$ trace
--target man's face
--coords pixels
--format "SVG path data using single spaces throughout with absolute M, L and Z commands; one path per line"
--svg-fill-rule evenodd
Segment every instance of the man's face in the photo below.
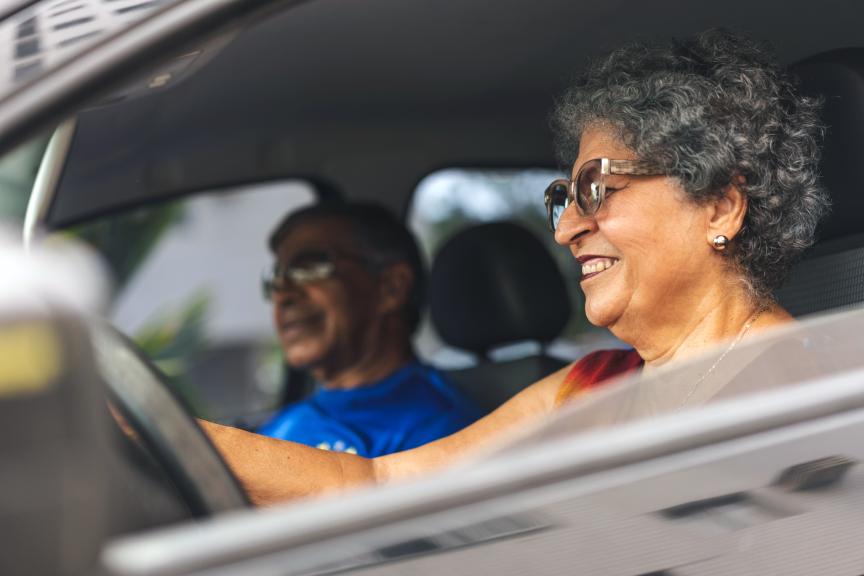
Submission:
M 365 339 L 376 332 L 381 315 L 378 311 L 378 282 L 359 250 L 349 223 L 338 217 L 313 218 L 298 225 L 283 238 L 277 252 L 278 265 L 285 266 L 302 263 L 303 259 L 328 254 L 335 270 L 328 278 L 302 283 L 286 282 L 283 289 L 273 293 L 272 299 L 275 325 L 287 362 L 294 367 L 323 371 L 325 376 L 351 366 L 369 344 Z

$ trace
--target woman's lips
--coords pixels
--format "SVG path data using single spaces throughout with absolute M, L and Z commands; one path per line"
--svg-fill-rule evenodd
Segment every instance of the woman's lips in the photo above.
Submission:
M 582 276 L 580 282 L 596 276 L 613 267 L 618 262 L 617 258 L 594 256 L 590 256 L 588 257 L 581 257 L 578 259 L 581 265 Z

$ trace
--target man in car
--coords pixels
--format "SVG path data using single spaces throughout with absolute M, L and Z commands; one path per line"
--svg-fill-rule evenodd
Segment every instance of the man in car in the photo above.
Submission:
M 423 305 L 424 271 L 417 245 L 409 231 L 385 208 L 369 204 L 317 205 L 286 216 L 270 237 L 269 244 L 277 262 L 264 280 L 265 295 L 272 301 L 275 324 L 287 364 L 309 371 L 319 386 L 311 397 L 285 407 L 258 431 L 262 434 L 321 448 L 372 457 L 412 448 L 458 431 L 482 415 L 475 405 L 436 370 L 416 360 L 410 339 L 419 322 Z

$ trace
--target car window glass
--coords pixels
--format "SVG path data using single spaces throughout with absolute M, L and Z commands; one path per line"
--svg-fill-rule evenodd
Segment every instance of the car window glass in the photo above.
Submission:
M 62 64 L 111 33 L 126 27 L 161 6 L 171 3 L 170 0 L 52 0 L 39 2 L 8 17 L 0 23 L 0 45 L 13 47 L 11 51 L 1 56 L 4 60 L 0 77 L 0 99 L 18 86 Z
M 438 170 L 424 178 L 416 188 L 408 213 L 408 224 L 417 237 L 427 261 L 431 263 L 440 247 L 456 233 L 470 226 L 485 222 L 508 220 L 515 221 L 525 226 L 544 242 L 563 274 L 573 305 L 573 312 L 570 321 L 558 340 L 548 349 L 551 354 L 567 359 L 579 358 L 588 350 L 609 345 L 616 341 L 608 332 L 591 326 L 583 314 L 583 297 L 579 285 L 579 271 L 568 250 L 557 245 L 548 229 L 543 201 L 543 191 L 552 180 L 563 177 L 559 171 L 541 168 L 521 169 L 453 169 Z M 470 366 L 475 362 L 471 356 L 447 347 L 441 342 L 427 318 L 419 334 L 417 346 L 421 353 L 438 365 L 447 368 L 458 368 Z M 501 349 L 492 357 L 509 358 L 537 352 L 536 343 L 521 343 Z
M 24 221 L 27 205 L 39 167 L 49 140 L 48 135 L 41 134 L 24 142 L 0 157 L 0 223 L 6 223 L 20 229 L 20 225 Z
M 206 194 L 108 216 L 67 231 L 92 244 L 107 262 L 115 282 L 115 292 L 108 317 L 115 326 L 134 340 L 162 371 L 197 416 L 234 423 L 276 407 L 282 392 L 283 378 L 281 356 L 272 326 L 270 309 L 261 292 L 261 273 L 273 263 L 266 240 L 284 214 L 314 201 L 318 197 L 310 185 L 301 181 L 286 181 Z

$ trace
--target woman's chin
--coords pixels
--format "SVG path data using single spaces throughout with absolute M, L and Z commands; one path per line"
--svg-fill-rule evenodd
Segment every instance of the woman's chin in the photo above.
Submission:
M 588 320 L 592 325 L 603 328 L 609 327 L 620 315 L 613 307 L 606 305 L 598 305 L 588 300 L 585 305 L 585 313 Z

